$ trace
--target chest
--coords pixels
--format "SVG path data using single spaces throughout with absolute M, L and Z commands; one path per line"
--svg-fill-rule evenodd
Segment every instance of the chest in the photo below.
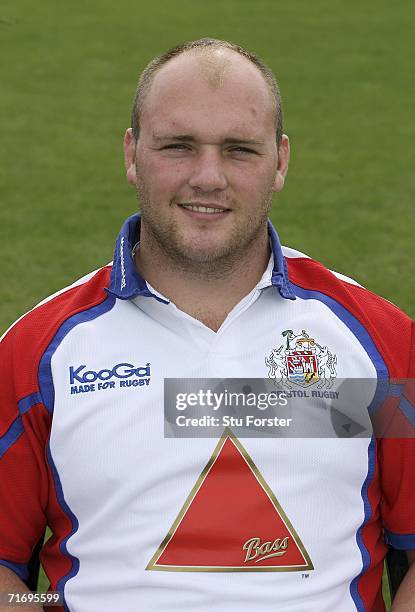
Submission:
M 299 430 L 274 432 L 257 430 L 250 434 L 237 457 L 246 455 L 258 469 L 258 483 L 264 478 L 274 492 L 289 503 L 307 491 L 307 499 L 332 512 L 339 511 L 350 495 L 361 506 L 360 489 L 368 471 L 369 437 L 342 440 L 336 435 L 330 410 L 322 410 L 319 402 L 327 399 L 337 412 L 344 413 L 341 394 L 333 390 L 334 381 L 349 378 L 374 379 L 376 372 L 367 352 L 349 328 L 317 305 L 306 308 L 283 301 L 279 308 L 264 299 L 223 326 L 218 334 L 187 317 L 171 319 L 168 326 L 157 312 L 153 317 L 129 303 L 123 303 L 96 322 L 80 325 L 61 344 L 51 363 L 55 402 L 51 439 L 51 450 L 73 501 L 87 507 L 107 507 L 109 491 L 117 491 L 117 503 L 142 516 L 152 516 L 155 511 L 168 514 L 172 505 L 178 509 L 214 455 L 214 449 L 226 429 L 219 427 L 213 437 L 206 437 L 203 432 L 184 434 L 176 428 L 175 437 L 167 438 L 165 380 L 213 379 L 217 382 L 233 379 L 234 392 L 246 390 L 246 380 L 259 379 L 259 389 L 272 387 L 275 377 L 282 377 L 291 416 L 301 415 Z M 322 441 L 312 429 L 322 417 L 330 434 Z M 180 414 L 192 416 L 191 411 L 182 410 Z

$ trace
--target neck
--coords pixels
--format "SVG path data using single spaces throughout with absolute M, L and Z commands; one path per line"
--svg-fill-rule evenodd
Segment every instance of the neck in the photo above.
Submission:
M 253 289 L 261 278 L 268 264 L 270 253 L 268 236 L 265 231 L 262 239 L 253 242 L 243 255 L 229 266 L 224 266 L 213 274 L 203 269 L 202 265 L 198 271 L 186 270 L 180 267 L 151 241 L 141 238 L 139 248 L 135 255 L 135 264 L 142 277 L 155 289 L 165 296 L 181 310 L 201 321 L 216 332 L 235 305 Z

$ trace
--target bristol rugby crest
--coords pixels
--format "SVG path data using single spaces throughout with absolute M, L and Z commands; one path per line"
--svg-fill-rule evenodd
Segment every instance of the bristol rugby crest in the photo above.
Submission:
M 330 351 L 327 346 L 322 346 L 304 330 L 297 335 L 291 330 L 284 330 L 281 335 L 285 339 L 279 347 L 272 350 L 269 356 L 264 359 L 269 371 L 268 376 L 277 383 L 289 386 L 293 383 L 305 387 L 313 385 L 319 381 L 317 386 L 329 388 L 332 386 L 337 374 L 336 372 L 337 356 Z

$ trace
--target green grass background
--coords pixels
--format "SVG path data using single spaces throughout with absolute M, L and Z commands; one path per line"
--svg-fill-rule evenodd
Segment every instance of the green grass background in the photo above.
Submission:
M 286 131 L 292 140 L 292 161 L 285 191 L 275 199 L 272 217 L 283 243 L 303 251 L 329 266 L 354 278 L 415 316 L 414 294 L 415 284 L 414 233 L 415 83 L 413 75 L 415 4 L 410 1 L 304 0 L 177 0 L 173 1 L 43 0 L 38 4 L 28 0 L 3 0 L 0 7 L 1 90 L 0 97 L 1 146 L 0 151 L 0 242 L 2 273 L 2 298 L 0 302 L 0 328 L 4 330 L 17 317 L 46 296 L 112 259 L 114 239 L 124 218 L 136 210 L 135 196 L 124 179 L 121 140 L 129 121 L 130 106 L 138 74 L 152 57 L 181 41 L 206 36 L 230 39 L 258 52 L 277 73 L 283 95 Z

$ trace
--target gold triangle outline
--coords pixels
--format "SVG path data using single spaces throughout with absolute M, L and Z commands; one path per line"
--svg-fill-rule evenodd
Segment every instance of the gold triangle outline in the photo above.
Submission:
M 176 518 L 153 556 L 147 565 L 146 570 L 156 571 L 193 572 L 241 572 L 300 571 L 313 570 L 314 567 L 310 557 L 297 533 L 274 494 L 245 448 L 229 427 L 226 426 L 208 462 L 202 471 L 190 492 Z M 305 565 L 285 566 L 265 566 L 259 567 L 245 566 L 188 566 L 158 565 L 157 562 L 163 553 L 183 519 L 194 498 L 201 487 L 225 443 L 229 437 L 239 451 L 273 505 L 288 530 L 293 538 L 305 561 Z

